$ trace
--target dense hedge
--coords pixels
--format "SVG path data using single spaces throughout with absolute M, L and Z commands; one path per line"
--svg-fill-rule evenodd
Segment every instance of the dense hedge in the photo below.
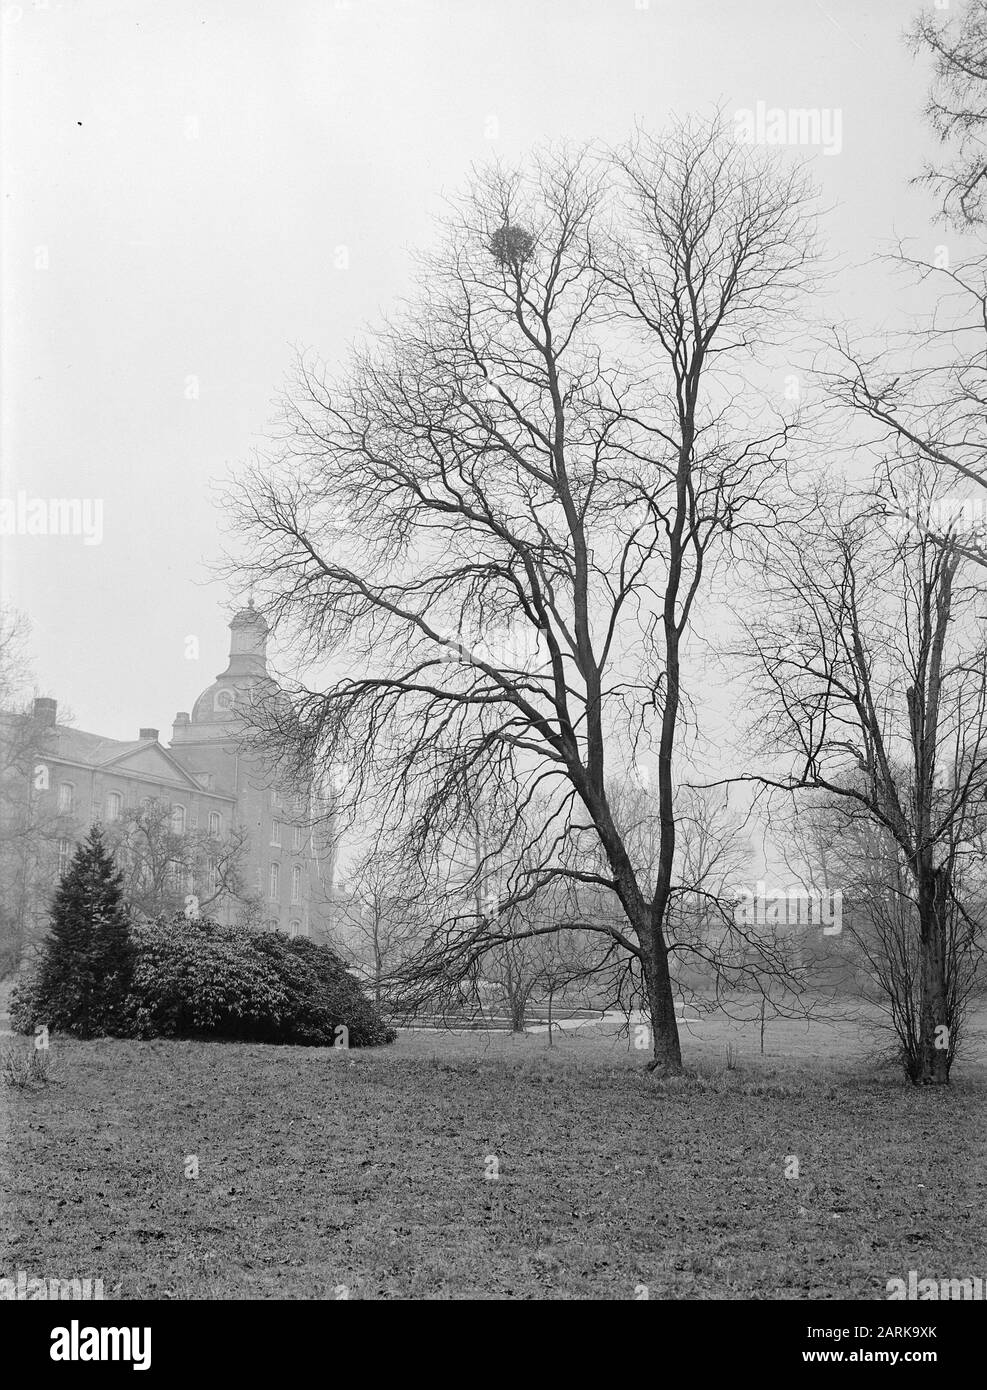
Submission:
M 372 1046 L 393 1042 L 397 1034 L 382 1019 L 333 951 L 306 938 L 290 939 L 279 933 L 250 934 L 203 919 L 191 920 L 182 915 L 129 927 L 132 968 L 130 991 L 120 1026 L 107 1031 L 131 1037 L 210 1038 L 282 1044 Z M 17 989 L 11 1015 L 15 1027 L 25 1032 L 50 1021 L 45 1015 L 45 1000 L 37 994 L 38 975 Z M 59 1019 L 59 1028 L 75 1033 L 70 1021 Z

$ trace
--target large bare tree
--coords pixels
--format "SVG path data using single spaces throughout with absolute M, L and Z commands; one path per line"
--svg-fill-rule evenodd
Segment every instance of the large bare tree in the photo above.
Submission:
M 601 888 L 620 906 L 609 922 L 594 924 L 639 964 L 652 1023 L 654 1067 L 681 1067 L 666 927 L 675 887 L 678 759 L 683 755 L 689 635 L 708 579 L 744 531 L 770 525 L 792 426 L 756 386 L 755 348 L 781 333 L 812 256 L 809 193 L 801 175 L 735 143 L 721 122 L 678 124 L 656 140 L 642 134 L 614 157 L 545 152 L 518 171 L 482 170 L 448 219 L 440 248 L 422 260 L 419 297 L 358 352 L 350 372 L 332 374 L 305 358 L 286 394 L 279 440 L 234 490 L 232 502 L 245 545 L 237 569 L 310 675 L 267 714 L 269 736 L 297 749 L 300 767 L 332 763 L 352 769 L 346 794 L 361 800 L 361 814 L 413 837 L 421 861 L 448 858 L 478 792 L 497 798 L 518 824 L 507 832 L 526 868 L 510 892 L 521 898 L 558 879 Z M 608 779 L 620 776 L 628 738 L 653 751 L 661 852 L 653 875 L 638 872 L 609 800 Z M 434 926 L 424 952 L 470 968 L 485 947 L 489 921 L 463 905 Z

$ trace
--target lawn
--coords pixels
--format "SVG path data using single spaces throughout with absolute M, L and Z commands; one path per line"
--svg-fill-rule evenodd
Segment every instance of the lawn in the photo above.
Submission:
M 196 1043 L 52 1042 L 58 1083 L 31 1091 L 4 1090 L 4 1194 L 0 1275 L 100 1277 L 123 1298 L 367 1298 L 633 1298 L 645 1285 L 651 1298 L 882 1298 L 891 1277 L 985 1275 L 983 1019 L 970 1035 L 971 1060 L 946 1093 L 917 1092 L 889 1068 L 866 1067 L 860 1026 L 769 1025 L 762 1059 L 757 1028 L 706 1021 L 684 1037 L 689 1077 L 660 1083 L 643 1069 L 647 1057 L 603 1025 L 568 1033 L 549 1051 L 545 1038 L 404 1033 L 392 1048 L 363 1052 Z

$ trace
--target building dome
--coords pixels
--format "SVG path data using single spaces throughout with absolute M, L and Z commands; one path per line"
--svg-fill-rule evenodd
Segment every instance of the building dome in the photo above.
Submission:
M 251 599 L 247 607 L 238 611 L 229 622 L 231 637 L 229 659 L 226 669 L 199 696 L 192 707 L 190 724 L 182 724 L 183 732 L 205 724 L 219 726 L 219 731 L 236 723 L 245 704 L 276 687 L 267 670 L 266 642 L 269 630 L 268 624 Z

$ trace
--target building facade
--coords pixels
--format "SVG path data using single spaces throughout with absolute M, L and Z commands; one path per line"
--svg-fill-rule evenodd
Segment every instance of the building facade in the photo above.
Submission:
M 30 824 L 38 828 L 35 873 L 40 869 L 42 891 L 33 912 L 44 916 L 51 889 L 92 824 L 99 823 L 124 870 L 152 880 L 160 868 L 167 872 L 162 884 L 172 905 L 194 898 L 201 912 L 229 924 L 242 923 L 325 940 L 329 930 L 335 855 L 324 834 L 311 832 L 311 788 L 284 783 L 245 739 L 242 712 L 258 696 L 277 692 L 267 665 L 267 623 L 252 603 L 233 617 L 228 665 L 194 702 L 191 711 L 176 714 L 169 747 L 162 746 L 157 728 L 142 727 L 133 741 L 114 740 L 59 724 L 55 699 L 34 700 L 29 756 L 5 759 L 6 805 L 17 805 L 20 782 Z M 151 881 L 150 898 L 161 898 Z

